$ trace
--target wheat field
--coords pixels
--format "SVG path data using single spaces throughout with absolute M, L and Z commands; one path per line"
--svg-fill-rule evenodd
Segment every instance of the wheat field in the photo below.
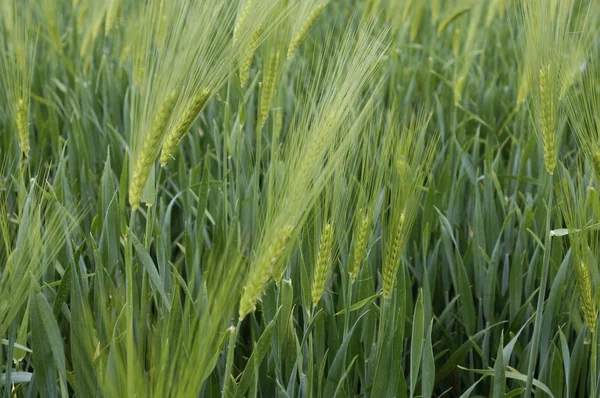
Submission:
M 600 271 L 600 2 L 596 0 L 0 0 L 0 395 L 8 397 L 315 397 L 429 398 L 434 397 L 600 397 L 598 318 Z

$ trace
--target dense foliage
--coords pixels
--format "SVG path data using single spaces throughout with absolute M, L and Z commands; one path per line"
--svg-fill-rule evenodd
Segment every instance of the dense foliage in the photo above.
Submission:
M 587 0 L 0 0 L 0 393 L 16 397 L 434 397 L 600 397 L 597 323 L 600 277 L 600 59 L 597 48 L 600 2 Z

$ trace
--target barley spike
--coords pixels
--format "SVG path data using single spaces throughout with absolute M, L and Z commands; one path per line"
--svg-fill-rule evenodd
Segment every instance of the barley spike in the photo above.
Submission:
M 330 223 L 329 223 L 324 226 L 322 233 L 320 245 L 316 264 L 313 277 L 312 292 L 312 303 L 315 308 L 321 299 L 325 289 L 325 284 L 330 272 L 331 264 L 331 259 L 333 243 L 333 229 Z
M 192 101 L 184 111 L 177 121 L 175 125 L 168 134 L 162 147 L 161 156 L 161 166 L 165 167 L 172 157 L 180 141 L 187 132 L 188 132 L 209 98 L 209 90 L 202 90 L 194 96 Z
M 173 92 L 167 98 L 161 106 L 154 118 L 151 130 L 145 139 L 141 150 L 138 155 L 133 172 L 131 184 L 129 191 L 129 199 L 132 209 L 136 210 L 139 206 L 143 190 L 153 164 L 156 159 L 158 149 L 176 101 L 177 97 Z

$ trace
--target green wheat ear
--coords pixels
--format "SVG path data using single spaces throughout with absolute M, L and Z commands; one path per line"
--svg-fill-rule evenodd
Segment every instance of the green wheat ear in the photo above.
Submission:
M 288 247 L 288 243 L 292 236 L 294 230 L 294 226 L 288 225 L 277 236 L 274 243 L 269 246 L 266 256 L 261 257 L 259 261 L 260 267 L 260 272 L 251 272 L 244 287 L 243 294 L 240 301 L 239 314 L 240 319 L 244 319 L 246 315 L 256 310 L 256 306 L 262 295 L 265 287 L 269 280 L 276 272 L 278 268 L 278 264 L 282 261 Z
M 312 294 L 311 294 L 313 306 L 316 307 L 321 299 L 325 289 L 325 284 L 331 269 L 332 263 L 333 233 L 333 226 L 328 222 L 323 228 L 321 235 L 321 239 L 317 258 L 314 271 L 312 287 Z
M 290 42 L 287 52 L 287 60 L 291 59 L 294 55 L 297 49 L 304 40 L 309 31 L 319 17 L 322 13 L 327 5 L 327 2 L 322 2 L 315 7 L 310 13 L 307 18 L 304 22 L 300 27 L 297 32 L 295 32 Z
M 389 299 L 391 298 L 391 294 L 395 283 L 396 276 L 399 266 L 399 261 L 407 238 L 408 226 L 405 214 L 405 211 L 402 211 L 399 219 L 395 227 L 395 231 L 393 235 L 393 239 L 384 262 L 382 275 L 383 283 L 383 292 L 384 298 Z
M 262 130 L 266 121 L 272 104 L 276 89 L 277 80 L 279 73 L 280 55 L 279 51 L 275 50 L 270 55 L 264 72 L 265 76 L 261 90 L 260 104 L 257 125 L 257 131 Z
M 352 266 L 349 273 L 350 277 L 353 282 L 355 281 L 360 271 L 360 268 L 365 258 L 368 244 L 371 232 L 371 219 L 364 209 L 359 209 L 357 219 L 358 228 L 353 242 L 354 248 L 354 256 Z
M 26 158 L 29 154 L 30 147 L 29 144 L 28 111 L 25 103 L 23 99 L 19 99 L 17 103 L 16 110 L 16 121 L 17 129 L 21 151 Z
M 244 53 L 240 67 L 239 73 L 240 79 L 240 84 L 243 88 L 245 86 L 249 78 L 250 70 L 254 56 L 255 52 L 264 29 L 261 27 L 256 30 L 248 44 L 248 46 Z
M 160 143 L 163 137 L 177 99 L 177 95 L 171 92 L 167 97 L 154 117 L 151 129 L 143 143 L 142 147 L 136 158 L 136 162 L 133 170 L 131 183 L 129 193 L 129 198 L 130 204 L 133 210 L 138 209 L 141 199 L 142 193 L 156 158 Z
M 558 96 L 555 71 L 555 68 L 551 63 L 540 69 L 539 74 L 539 103 L 541 126 L 541 136 L 543 145 L 544 161 L 547 172 L 552 175 L 556 166 L 558 149 L 558 140 L 556 130 L 556 119 L 558 111 Z
M 210 92 L 207 90 L 203 90 L 194 96 L 191 103 L 186 107 L 174 126 L 167 135 L 162 147 L 161 156 L 161 165 L 165 167 L 172 157 L 183 136 L 187 133 L 202 110 L 210 96 Z

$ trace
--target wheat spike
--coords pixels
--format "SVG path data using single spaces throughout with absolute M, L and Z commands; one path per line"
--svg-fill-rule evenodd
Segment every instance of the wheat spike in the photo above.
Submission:
M 245 53 L 241 64 L 239 73 L 240 79 L 240 84 L 243 88 L 245 86 L 248 80 L 252 63 L 257 46 L 260 38 L 263 32 L 262 26 L 254 33 L 250 41 Z
M 308 32 L 326 7 L 326 3 L 321 3 L 310 13 L 307 19 L 297 32 L 294 35 L 292 39 L 288 48 L 287 55 L 288 60 L 292 58 L 295 52 L 306 36 Z
M 579 265 L 575 267 L 577 283 L 580 296 L 581 304 L 585 322 L 592 333 L 595 333 L 595 329 L 597 316 L 597 311 L 593 296 L 593 289 L 589 267 L 582 260 Z
M 30 148 L 29 143 L 28 121 L 27 112 L 26 106 L 22 98 L 17 101 L 16 112 L 16 119 L 17 131 L 19 139 L 20 147 L 22 152 L 27 158 L 29 153 Z
M 163 144 L 161 154 L 161 166 L 165 166 L 173 156 L 174 153 L 180 141 L 187 132 L 188 132 L 209 98 L 210 94 L 208 90 L 202 90 L 194 96 L 192 101 L 179 118 L 176 123 L 167 136 Z
M 367 246 L 369 238 L 370 226 L 370 219 L 364 210 L 360 209 L 362 210 L 358 213 L 361 214 L 360 221 L 358 227 L 358 232 L 354 244 L 354 254 L 353 265 L 350 271 L 350 277 L 353 282 L 355 281 L 358 274 L 363 261 L 365 258 Z
M 142 148 L 137 157 L 132 177 L 129 193 L 129 198 L 130 204 L 133 210 L 138 209 L 144 187 L 148 178 L 151 169 L 156 159 L 158 149 L 166 127 L 169 120 L 177 98 L 176 94 L 172 93 L 166 98 L 153 120 L 152 128 L 145 139 Z
M 383 293 L 385 299 L 389 299 L 393 290 L 394 285 L 401 255 L 405 239 L 406 231 L 406 222 L 404 213 L 403 211 L 395 231 L 393 240 L 390 247 L 385 261 L 383 267 Z
M 239 315 L 241 320 L 247 315 L 256 310 L 256 305 L 262 296 L 265 287 L 272 276 L 277 274 L 278 266 L 284 256 L 287 245 L 293 233 L 294 227 L 288 224 L 281 232 L 275 243 L 269 246 L 266 255 L 262 257 L 258 263 L 258 266 L 253 269 L 248 276 L 240 302 Z
M 327 223 L 324 227 L 322 232 L 318 255 L 313 277 L 312 292 L 312 302 L 314 307 L 316 307 L 320 300 L 325 290 L 325 284 L 329 274 L 331 266 L 333 241 L 333 229 L 330 223 Z
M 541 135 L 543 147 L 545 167 L 549 174 L 553 175 L 557 160 L 557 151 L 558 145 L 556 133 L 556 111 L 557 105 L 556 100 L 555 85 L 553 81 L 554 77 L 552 64 L 548 64 L 546 67 L 542 67 L 539 72 L 539 101 L 541 128 Z
M 255 0 L 247 0 L 246 3 L 243 8 L 237 19 L 235 24 L 233 36 L 234 40 L 237 40 L 239 32 L 239 30 L 243 25 Z
M 274 51 L 270 56 L 266 72 L 265 80 L 262 87 L 260 105 L 257 126 L 258 131 L 261 131 L 267 119 L 268 115 L 273 99 L 275 91 L 275 84 L 280 55 L 279 51 Z

